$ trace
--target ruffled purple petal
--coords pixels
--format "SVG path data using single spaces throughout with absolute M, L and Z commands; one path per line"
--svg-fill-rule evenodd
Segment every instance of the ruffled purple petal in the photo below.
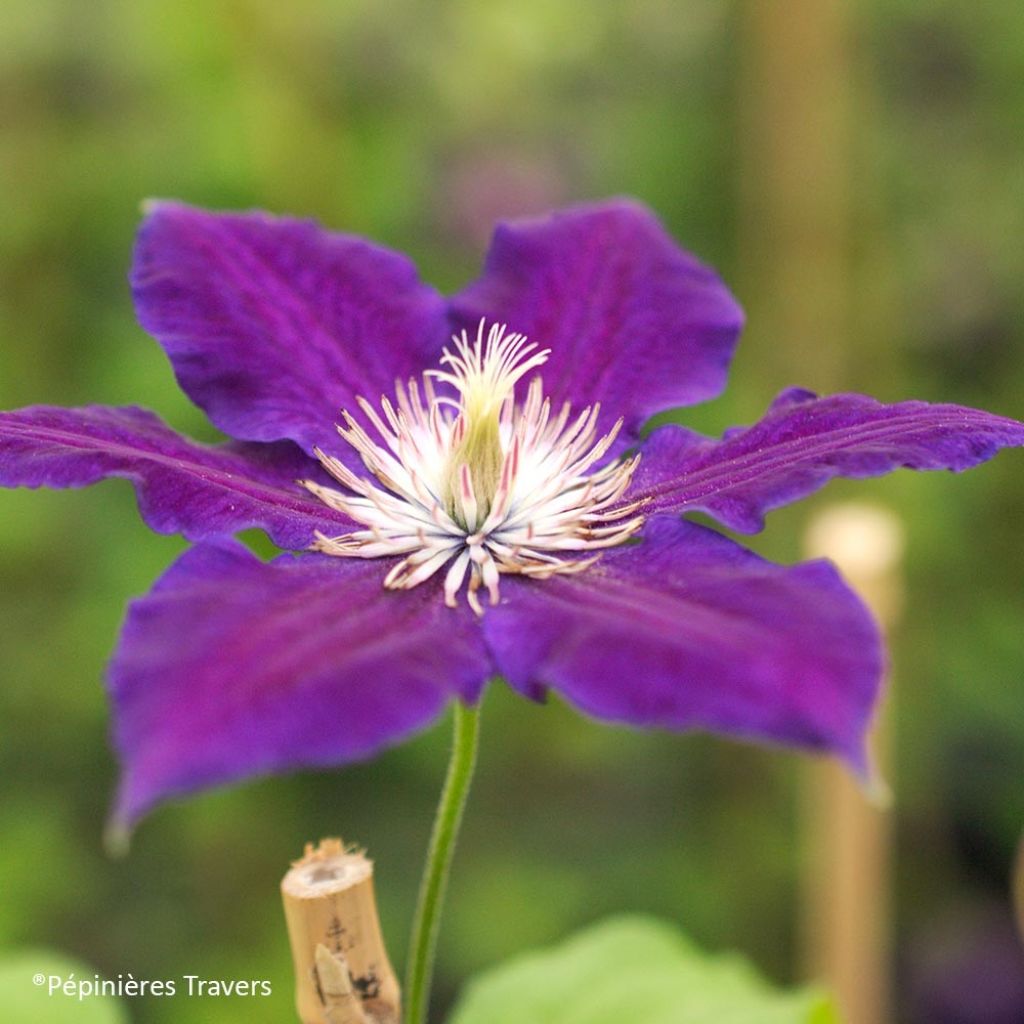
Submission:
M 172 202 L 151 204 L 137 241 L 131 279 L 140 322 L 166 349 L 182 388 L 222 430 L 236 438 L 263 441 L 291 439 L 307 450 L 333 441 L 340 408 L 354 409 L 358 394 L 376 403 L 382 393 L 393 394 L 395 379 L 417 375 L 435 363 L 448 332 L 443 300 L 420 281 L 409 259 L 358 238 L 327 233 L 312 222 L 278 218 L 263 213 L 215 214 Z
M 647 523 L 642 544 L 610 550 L 597 566 L 580 575 L 539 581 L 511 579 L 502 582 L 503 602 L 484 617 L 484 628 L 499 670 L 518 690 L 532 696 L 550 686 L 595 718 L 643 727 L 695 728 L 837 754 L 862 776 L 866 774 L 865 734 L 879 690 L 883 661 L 880 635 L 870 615 L 830 563 L 818 561 L 787 568 L 771 564 L 724 537 L 695 524 L 657 516 Z
M 919 470 L 964 470 L 987 460 L 1004 447 L 1024 445 L 1024 424 L 972 408 L 914 401 L 885 405 L 863 395 L 843 394 L 822 398 L 804 390 L 792 389 L 782 394 L 757 425 L 729 430 L 721 440 L 707 438 L 672 424 L 659 428 L 644 442 L 642 458 L 629 497 L 647 501 L 648 512 L 702 510 L 736 531 L 752 533 L 763 528 L 765 512 L 807 496 L 834 477 L 872 477 L 903 467 Z
M 430 723 L 454 695 L 473 702 L 491 669 L 478 626 L 470 612 L 447 610 L 428 587 L 400 593 L 383 590 L 381 563 L 330 559 L 320 555 L 285 556 L 264 564 L 234 541 L 204 542 L 181 557 L 146 596 L 132 602 L 110 670 L 116 741 L 124 770 L 114 821 L 127 827 L 160 800 L 257 774 L 349 762 L 367 757 Z
M 742 323 L 741 310 L 717 275 L 675 244 L 649 209 L 633 201 L 615 201 L 498 226 L 481 277 L 451 301 L 456 322 L 473 330 L 481 317 L 504 322 L 552 353 L 539 372 L 556 405 L 570 400 L 576 409 L 599 401 L 602 405 L 601 428 L 606 431 L 621 416 L 627 438 L 634 435 L 646 418 L 668 407 L 691 404 L 716 396 L 724 388 L 728 366 Z
M 90 406 L 74 409 L 38 406 L 0 414 L 0 486 L 72 488 L 91 484 L 111 476 L 128 478 L 136 487 L 141 515 L 152 529 L 165 533 L 179 532 L 193 540 L 254 527 L 263 528 L 279 547 L 297 549 L 309 546 L 317 529 L 333 535 L 353 528 L 347 517 L 314 499 L 296 483 L 296 477 L 320 477 L 320 466 L 287 441 L 271 445 L 241 444 L 212 447 L 198 444 L 175 433 L 152 413 L 135 407 Z

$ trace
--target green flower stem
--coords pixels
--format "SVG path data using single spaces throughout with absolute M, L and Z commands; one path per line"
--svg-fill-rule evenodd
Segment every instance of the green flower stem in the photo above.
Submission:
M 424 1024 L 427 1014 L 441 910 L 454 849 L 476 762 L 479 726 L 479 704 L 470 707 L 457 700 L 455 705 L 453 744 L 446 777 L 435 817 L 410 938 L 404 996 L 404 1024 Z

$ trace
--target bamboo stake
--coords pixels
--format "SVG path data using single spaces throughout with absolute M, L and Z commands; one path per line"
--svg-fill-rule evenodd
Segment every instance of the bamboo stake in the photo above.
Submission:
M 296 1006 L 302 1024 L 397 1024 L 400 1017 L 400 991 L 387 954 L 379 922 L 373 886 L 373 864 L 362 852 L 344 846 L 340 839 L 325 839 L 316 847 L 308 843 L 303 857 L 294 863 L 280 883 L 296 976 Z
M 791 384 L 798 369 L 800 385 L 824 392 L 845 376 L 852 307 L 849 254 L 853 220 L 850 172 L 850 109 L 852 105 L 848 0 L 744 0 L 740 5 L 740 123 L 739 226 L 743 298 L 758 348 L 765 353 L 758 368 L 763 384 L 772 391 Z
M 844 362 L 852 329 L 865 301 L 852 290 L 854 229 L 866 189 L 853 179 L 853 114 L 856 108 L 853 6 L 848 0 L 742 0 L 741 11 L 741 247 L 749 280 L 745 298 L 752 328 L 776 354 L 774 362 L 762 368 L 762 375 L 778 387 L 791 384 L 798 367 L 800 383 L 825 392 L 850 375 Z M 887 920 L 889 868 L 888 824 L 837 764 L 813 765 L 807 772 L 808 799 L 802 828 L 811 852 L 802 908 L 804 957 L 806 968 L 836 991 L 849 1024 L 883 1024 L 890 1019 Z M 814 554 L 828 554 L 840 563 L 885 624 L 891 625 L 898 606 L 897 567 L 877 563 L 886 542 L 865 540 L 861 529 L 872 515 L 859 526 L 834 520 L 808 542 Z M 874 738 L 876 749 L 886 746 L 884 727 Z M 898 561 L 898 542 L 889 549 Z M 822 542 L 820 532 L 833 534 Z
M 845 1019 L 852 1024 L 878 1024 L 890 1020 L 889 991 L 891 844 L 890 823 L 878 800 L 870 801 L 839 763 L 824 763 L 809 777 L 805 831 L 811 859 L 805 874 L 804 925 L 805 962 L 810 973 L 823 978 L 835 992 Z M 846 503 L 826 508 L 812 520 L 804 543 L 809 556 L 831 558 L 874 613 L 884 632 L 893 627 L 901 610 L 903 597 L 900 573 L 904 536 L 899 519 L 889 510 L 872 504 Z M 879 770 L 886 767 L 890 736 L 888 715 L 883 712 L 875 723 L 871 741 Z

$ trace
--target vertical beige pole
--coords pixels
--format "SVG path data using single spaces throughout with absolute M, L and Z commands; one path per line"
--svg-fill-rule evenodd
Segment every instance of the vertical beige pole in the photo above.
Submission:
M 280 884 L 296 976 L 296 1005 L 302 1024 L 397 1024 L 400 1017 L 399 987 L 387 955 L 379 922 L 373 887 L 373 865 L 362 852 L 346 848 L 339 839 L 325 839 L 316 847 L 307 844 L 304 856 L 292 866 Z
M 738 88 L 741 287 L 749 315 L 748 328 L 764 358 L 759 364 L 774 390 L 795 383 L 818 390 L 831 389 L 842 375 L 850 326 L 850 194 L 849 113 L 851 89 L 847 39 L 848 30 L 845 0 L 741 0 L 742 21 Z
M 740 118 L 741 192 L 740 245 L 743 261 L 741 282 L 756 346 L 771 354 L 761 373 L 774 389 L 794 383 L 829 392 L 850 374 L 843 361 L 852 349 L 853 302 L 851 111 L 854 99 L 849 0 L 741 0 Z M 889 844 L 886 821 L 837 765 L 823 764 L 808 767 L 808 792 L 803 828 L 809 859 L 801 908 L 805 968 L 836 991 L 848 1024 L 885 1024 L 889 1021 L 888 914 Z M 892 624 L 898 588 L 896 563 L 879 564 L 887 543 L 899 555 L 893 532 L 874 512 L 858 523 L 856 514 L 834 513 L 813 527 L 807 544 L 813 553 L 837 559 L 884 623 Z M 875 735 L 875 748 L 884 766 L 884 734 Z
M 852 1024 L 886 1024 L 890 1019 L 890 833 L 888 816 L 877 800 L 871 801 L 837 762 L 816 765 L 809 777 L 805 805 L 805 837 L 809 861 L 804 875 L 803 930 L 806 966 L 810 974 L 823 978 L 836 994 L 845 1020 Z M 891 511 L 875 505 L 849 503 L 827 507 L 812 520 L 806 535 L 806 550 L 811 557 L 829 557 L 872 610 L 884 633 L 895 624 L 902 604 L 901 563 L 904 539 L 900 522 Z M 889 737 L 886 706 L 873 729 L 872 745 L 877 771 L 886 772 Z

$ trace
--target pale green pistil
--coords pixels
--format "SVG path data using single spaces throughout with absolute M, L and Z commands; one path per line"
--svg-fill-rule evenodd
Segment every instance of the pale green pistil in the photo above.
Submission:
M 463 411 L 464 435 L 451 454 L 447 475 L 444 499 L 448 513 L 464 528 L 473 530 L 464 498 L 465 492 L 461 479 L 464 467 L 468 468 L 473 496 L 477 509 L 476 519 L 485 518 L 490 511 L 499 483 L 505 456 L 501 441 L 499 410 L 489 403 L 488 407 L 478 412 L 467 409 Z
M 441 361 L 451 370 L 429 370 L 428 375 L 453 387 L 459 395 L 458 412 L 445 477 L 444 504 L 449 515 L 463 528 L 471 531 L 488 516 L 499 487 L 506 454 L 502 441 L 502 414 L 506 401 L 512 399 L 516 383 L 528 372 L 543 364 L 549 354 L 547 350 L 540 351 L 523 336 L 515 333 L 506 334 L 503 325 L 494 325 L 485 337 L 482 321 L 475 340 L 457 339 L 454 352 L 446 349 Z

